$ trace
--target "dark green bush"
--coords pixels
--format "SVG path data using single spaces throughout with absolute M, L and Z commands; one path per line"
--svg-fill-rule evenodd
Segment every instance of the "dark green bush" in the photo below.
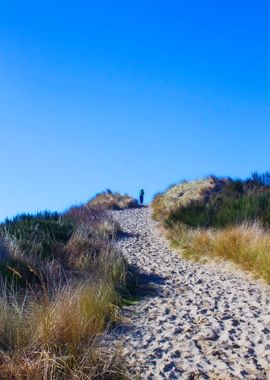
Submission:
M 8 219 L 0 225 L 0 286 L 2 281 L 16 287 L 37 286 L 55 281 L 65 281 L 75 275 L 95 279 L 105 278 L 105 274 L 113 275 L 118 267 L 120 275 L 124 269 L 124 262 L 112 244 L 112 239 L 118 230 L 118 226 L 107 211 L 97 206 L 83 206 L 72 207 L 63 214 L 44 212 L 33 215 L 27 214 L 16 215 L 13 219 Z M 119 285 L 115 279 L 116 287 Z
M 75 229 L 75 225 L 72 221 L 62 217 L 57 213 L 43 212 L 45 213 L 39 213 L 35 215 L 24 214 L 16 216 L 12 219 L 8 219 L 0 225 L 0 235 L 5 237 L 7 233 L 11 238 L 15 238 L 18 244 L 20 251 L 26 256 L 37 256 L 44 259 L 52 259 L 57 253 L 58 248 L 60 244 L 66 244 Z

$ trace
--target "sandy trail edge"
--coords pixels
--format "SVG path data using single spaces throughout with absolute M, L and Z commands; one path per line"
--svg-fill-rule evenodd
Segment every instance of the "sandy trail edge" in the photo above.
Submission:
M 251 279 L 243 273 L 224 271 L 221 265 L 207 266 L 182 259 L 177 252 L 172 251 L 165 240 L 160 236 L 152 219 L 149 208 L 113 211 L 113 215 L 127 234 L 117 242 L 129 263 L 138 266 L 143 273 L 151 274 L 157 291 L 154 295 L 143 298 L 138 304 L 124 309 L 124 314 L 130 319 L 130 323 L 114 332 L 112 340 L 123 347 L 123 351 L 134 370 L 143 379 L 269 379 L 270 367 L 270 287 Z

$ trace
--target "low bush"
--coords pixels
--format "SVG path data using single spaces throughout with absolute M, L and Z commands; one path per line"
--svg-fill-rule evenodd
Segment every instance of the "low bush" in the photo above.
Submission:
M 11 236 L 13 240 L 16 240 L 19 250 L 25 255 L 37 256 L 44 259 L 51 259 L 57 255 L 59 245 L 66 244 L 74 231 L 75 225 L 66 218 L 63 218 L 59 213 L 53 213 L 46 212 L 42 213 L 39 213 L 35 215 L 19 215 L 12 219 L 13 220 L 7 219 L 0 227 L 0 236 Z

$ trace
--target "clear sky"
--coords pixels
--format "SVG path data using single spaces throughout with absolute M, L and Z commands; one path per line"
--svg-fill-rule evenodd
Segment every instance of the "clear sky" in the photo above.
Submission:
M 270 1 L 238 0 L 214 1 L 188 0 L 86 1 L 34 0 L 1 0 L 0 5 L 0 154 L 1 163 L 0 219 L 20 212 L 46 209 L 60 210 L 72 204 L 87 200 L 97 192 L 107 188 L 137 195 L 140 188 L 144 186 L 148 201 L 158 191 L 179 180 L 197 178 L 212 173 L 220 175 L 245 176 L 255 170 L 263 171 L 269 169 L 270 149 Z

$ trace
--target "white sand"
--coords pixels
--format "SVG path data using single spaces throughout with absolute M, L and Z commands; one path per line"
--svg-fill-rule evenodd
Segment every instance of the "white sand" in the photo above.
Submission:
M 136 304 L 125 309 L 124 313 L 129 319 L 129 324 L 114 333 L 122 346 L 128 361 L 142 379 L 266 379 L 270 371 L 270 287 L 254 280 L 242 273 L 225 271 L 222 265 L 201 265 L 182 259 L 178 253 L 171 250 L 165 240 L 160 236 L 151 218 L 149 208 L 113 212 L 114 217 L 118 220 L 125 232 L 138 235 L 123 237 L 118 243 L 130 263 L 137 265 L 143 273 L 159 275 L 154 279 L 156 290 L 154 295 L 145 297 Z

